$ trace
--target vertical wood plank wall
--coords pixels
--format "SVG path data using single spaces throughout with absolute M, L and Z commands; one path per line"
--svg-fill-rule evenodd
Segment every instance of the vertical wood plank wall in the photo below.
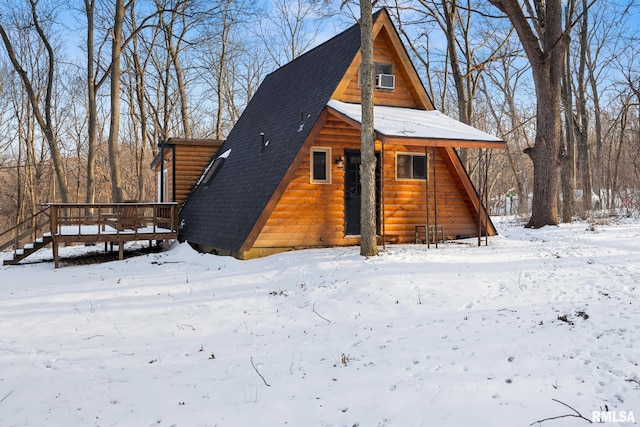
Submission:
M 176 157 L 175 161 L 176 173 L 175 188 L 176 200 L 172 200 L 173 190 L 173 156 L 174 150 L 171 148 L 165 148 L 165 158 L 164 169 L 167 170 L 167 187 L 168 201 L 174 201 L 180 204 L 184 202 L 190 193 L 199 178 L 208 164 L 220 147 L 221 141 L 213 143 L 187 143 L 175 145 L 175 153 Z M 159 165 L 156 169 L 156 173 L 160 172 Z
M 336 165 L 337 158 L 344 155 L 345 150 L 358 150 L 360 146 L 360 130 L 355 128 L 331 116 L 313 146 L 331 148 L 331 184 L 310 184 L 310 151 L 305 152 L 303 162 L 285 191 L 254 244 L 254 248 L 327 246 L 351 245 L 359 243 L 359 236 L 345 236 L 345 213 L 344 170 Z M 401 243 L 413 242 L 415 238 L 415 225 L 426 224 L 426 191 L 429 191 L 430 223 L 435 223 L 433 208 L 433 159 L 429 159 L 429 181 L 426 186 L 424 180 L 397 180 L 395 174 L 396 152 L 424 154 L 424 148 L 385 145 L 384 150 L 384 227 L 386 235 Z M 450 172 L 438 149 L 435 161 L 436 173 L 436 190 L 438 209 L 437 224 L 444 225 L 447 238 L 452 239 L 458 236 L 477 236 L 477 220 L 469 209 L 470 203 L 464 199 L 466 193 L 460 191 L 461 184 Z M 378 152 L 382 148 L 378 141 Z

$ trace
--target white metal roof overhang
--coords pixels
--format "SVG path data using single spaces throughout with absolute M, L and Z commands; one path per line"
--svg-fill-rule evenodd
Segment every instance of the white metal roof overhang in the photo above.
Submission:
M 505 142 L 501 139 L 451 118 L 436 110 L 427 111 L 408 108 L 383 106 L 374 106 L 374 128 L 377 138 L 385 142 L 409 146 L 426 146 L 472 148 L 504 148 Z M 329 112 L 359 128 L 361 123 L 361 105 L 330 100 L 328 104 Z

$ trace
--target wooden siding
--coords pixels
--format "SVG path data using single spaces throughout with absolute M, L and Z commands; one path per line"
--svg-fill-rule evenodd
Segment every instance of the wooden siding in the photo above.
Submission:
M 344 150 L 360 146 L 360 130 L 349 126 L 330 115 L 327 122 L 318 135 L 313 144 L 314 147 L 330 147 L 332 151 L 330 160 L 331 166 L 331 184 L 310 184 L 310 148 L 306 148 L 302 154 L 303 160 L 261 231 L 253 247 L 297 247 L 347 245 L 345 238 L 344 209 L 344 170 L 336 166 L 336 159 L 340 156 L 344 156 Z M 356 240 L 351 239 L 353 244 Z
M 173 147 L 165 147 L 164 164 L 164 168 L 167 172 L 166 180 L 168 199 L 177 203 L 182 204 L 186 199 L 204 170 L 218 150 L 222 141 L 212 141 L 207 143 L 182 143 L 173 145 Z M 172 200 L 173 196 L 173 186 L 174 182 L 173 173 L 173 164 L 174 149 L 175 151 L 175 200 Z M 156 173 L 160 173 L 160 163 L 158 162 L 155 169 Z
M 419 108 L 418 94 L 408 75 L 404 65 L 397 53 L 389 48 L 391 44 L 386 28 L 383 28 L 374 41 L 374 62 L 389 63 L 393 65 L 393 73 L 395 76 L 395 87 L 393 90 L 383 89 L 374 89 L 374 104 L 379 105 L 413 108 Z M 355 73 L 346 73 L 347 76 L 352 74 L 351 78 L 343 92 L 339 95 L 337 99 L 344 102 L 359 103 L 361 99 L 358 73 L 356 68 Z M 359 67 L 359 62 L 354 66 Z
M 429 225 L 443 225 L 445 229 L 445 234 L 448 239 L 454 239 L 463 236 L 477 236 L 477 227 L 473 212 L 470 208 L 471 204 L 466 193 L 462 191 L 461 182 L 457 177 L 451 174 L 441 148 L 435 150 L 435 163 L 433 156 L 433 151 L 430 147 L 427 151 L 429 169 L 427 181 L 423 180 L 403 180 L 395 178 L 395 162 L 396 153 L 414 153 L 420 155 L 425 155 L 425 150 L 414 147 L 385 145 L 384 184 L 384 233 L 389 236 L 396 236 L 399 241 L 410 242 L 415 240 L 415 225 L 422 225 L 427 224 L 427 204 L 429 208 Z
M 360 146 L 360 130 L 331 115 L 313 143 L 313 147 L 331 147 L 331 184 L 310 184 L 310 147 L 304 149 L 302 162 L 277 203 L 253 245 L 253 248 L 332 246 L 359 244 L 359 238 L 345 236 L 345 218 L 344 169 L 336 165 L 337 158 L 345 155 L 345 150 L 358 150 Z M 441 148 L 436 149 L 435 172 L 437 203 L 437 221 L 434 213 L 433 158 L 429 159 L 429 180 L 397 180 L 395 170 L 396 152 L 424 154 L 424 148 L 395 145 L 382 145 L 378 141 L 377 146 L 378 152 L 384 150 L 383 175 L 383 206 L 381 211 L 384 215 L 384 231 L 389 240 L 406 243 L 415 241 L 415 225 L 427 224 L 427 196 L 430 209 L 430 223 L 444 225 L 447 238 L 451 239 L 461 236 L 477 236 L 477 219 L 473 213 L 473 205 L 464 190 L 461 180 L 453 176 L 447 160 L 448 153 Z M 432 157 L 432 151 L 429 147 L 428 154 Z

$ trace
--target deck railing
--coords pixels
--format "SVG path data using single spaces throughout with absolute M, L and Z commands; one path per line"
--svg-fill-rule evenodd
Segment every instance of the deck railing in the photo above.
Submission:
M 11 247 L 17 248 L 22 247 L 25 243 L 30 243 L 42 235 L 44 231 L 49 231 L 49 206 L 47 205 L 32 216 L 22 221 L 11 228 L 1 233 L 0 234 L 0 251 L 3 251 Z
M 50 231 L 53 236 L 91 236 L 144 234 L 145 235 L 172 232 L 177 234 L 178 224 L 177 203 L 148 203 L 128 202 L 126 203 L 98 204 L 80 204 L 58 203 L 50 204 Z
M 178 228 L 178 203 L 146 203 L 128 202 L 107 204 L 61 203 L 49 204 L 30 218 L 0 234 L 0 251 L 13 246 L 13 258 L 10 258 L 9 263 L 16 263 L 50 242 L 53 243 L 54 266 L 58 267 L 58 246 L 77 243 L 105 243 L 105 251 L 109 243 L 118 245 L 119 259 L 123 259 L 123 246 L 125 242 L 148 240 L 151 245 L 153 241 L 163 242 L 167 249 L 170 241 L 177 238 Z M 3 263 L 8 263 L 6 258 Z

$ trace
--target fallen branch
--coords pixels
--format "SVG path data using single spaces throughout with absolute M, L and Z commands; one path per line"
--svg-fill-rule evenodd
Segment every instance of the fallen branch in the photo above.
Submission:
M 270 387 L 270 384 L 268 384 L 263 376 L 258 370 L 254 363 L 253 358 L 252 356 L 250 359 L 250 360 L 253 367 L 255 371 L 260 377 L 263 381 L 266 386 Z
M 1 399 L 0 402 L 1 403 L 9 397 L 13 392 L 13 390 L 12 390 Z
M 565 406 L 576 413 L 574 414 L 567 414 L 559 416 L 542 419 L 534 422 L 529 425 L 532 426 L 535 424 L 540 424 L 543 422 L 562 418 L 571 417 L 579 418 L 584 420 L 590 423 L 594 423 L 590 419 L 586 418 L 578 411 L 574 408 L 567 404 L 556 399 L 551 399 L 560 404 Z
M 102 337 L 105 335 L 99 334 L 96 335 L 84 338 L 82 339 L 84 340 L 88 340 L 98 337 Z
M 312 309 L 313 313 L 314 313 L 319 317 L 329 323 L 333 323 L 330 320 L 324 317 L 318 313 L 315 309 L 315 304 L 314 302 Z

